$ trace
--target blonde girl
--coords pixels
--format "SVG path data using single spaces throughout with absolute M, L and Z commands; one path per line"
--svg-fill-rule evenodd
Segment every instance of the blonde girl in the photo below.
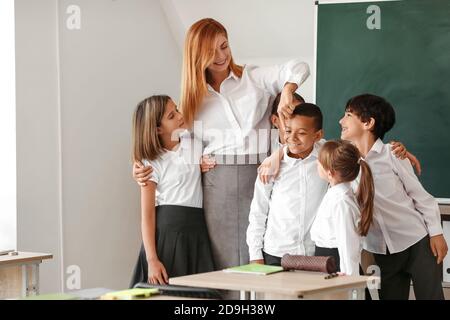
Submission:
M 133 116 L 133 159 L 153 168 L 150 178 L 146 186 L 141 186 L 141 225 L 143 242 L 131 282 L 131 286 L 139 282 L 149 282 L 153 284 L 167 284 L 170 277 L 210 271 L 214 270 L 208 234 L 202 207 L 203 201 L 199 160 L 201 156 L 201 143 L 197 145 L 186 130 L 185 123 L 175 104 L 167 95 L 150 96 L 138 104 Z

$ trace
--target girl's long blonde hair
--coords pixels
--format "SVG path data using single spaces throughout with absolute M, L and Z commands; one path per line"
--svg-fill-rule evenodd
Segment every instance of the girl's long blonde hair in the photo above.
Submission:
M 211 18 L 206 18 L 198 21 L 191 26 L 187 33 L 184 48 L 182 75 L 181 96 L 180 109 L 188 126 L 191 127 L 198 109 L 207 93 L 207 85 L 208 81 L 207 68 L 214 60 L 216 40 L 218 35 L 223 35 L 228 39 L 227 32 L 223 25 Z M 229 68 L 237 77 L 242 77 L 243 67 L 235 64 L 231 56 Z
M 347 141 L 339 140 L 325 142 L 319 153 L 319 161 L 325 170 L 330 171 L 334 174 L 337 174 L 342 182 L 350 182 L 356 179 L 361 169 L 361 177 L 356 196 L 361 212 L 361 219 L 358 227 L 358 231 L 361 236 L 366 236 L 368 232 L 373 219 L 373 206 L 375 189 L 371 170 L 367 163 L 362 159 L 359 151 L 356 146 Z
M 155 95 L 141 101 L 137 106 L 133 115 L 132 126 L 132 147 L 133 151 L 132 156 L 132 160 L 135 162 L 145 160 L 155 160 L 160 154 L 164 153 L 164 149 L 158 134 L 157 129 L 160 125 L 165 111 L 165 108 L 171 98 L 166 95 Z

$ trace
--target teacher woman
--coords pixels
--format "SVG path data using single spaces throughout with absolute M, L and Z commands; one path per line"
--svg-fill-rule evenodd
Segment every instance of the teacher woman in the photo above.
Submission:
M 293 93 L 309 77 L 309 68 L 307 64 L 296 59 L 281 65 L 266 67 L 259 67 L 250 65 L 242 66 L 236 64 L 233 59 L 226 29 L 219 22 L 209 18 L 195 22 L 188 31 L 185 42 L 183 62 L 181 99 L 180 106 L 186 122 L 195 136 L 203 142 L 203 155 L 214 156 L 216 164 L 214 168 L 203 174 L 203 187 L 204 211 L 211 242 L 216 269 L 249 263 L 249 255 L 246 240 L 246 233 L 250 208 L 258 166 L 268 154 L 270 142 L 270 110 L 269 106 L 277 94 L 282 92 L 278 111 L 285 118 L 292 112 Z M 138 182 L 145 183 L 150 170 L 134 165 L 134 177 Z

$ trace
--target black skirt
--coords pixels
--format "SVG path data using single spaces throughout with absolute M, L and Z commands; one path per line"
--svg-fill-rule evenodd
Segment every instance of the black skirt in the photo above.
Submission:
M 203 209 L 198 208 L 170 205 L 156 206 L 156 247 L 158 258 L 164 266 L 168 274 L 169 278 L 174 277 L 206 272 L 213 271 L 214 267 L 209 237 L 204 216 Z M 130 285 L 132 287 L 139 282 L 147 282 L 148 278 L 148 265 L 144 245 L 142 244 Z

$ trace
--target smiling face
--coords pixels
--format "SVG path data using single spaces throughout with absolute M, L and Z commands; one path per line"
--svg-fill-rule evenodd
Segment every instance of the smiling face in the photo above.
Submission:
M 228 71 L 231 60 L 231 51 L 228 44 L 228 40 L 223 34 L 219 34 L 216 39 L 216 43 L 214 49 L 215 54 L 214 55 L 214 59 L 212 63 L 206 69 L 211 73 L 220 73 Z
M 340 120 L 339 123 L 341 126 L 341 139 L 354 142 L 358 139 L 362 137 L 365 132 L 370 128 L 368 123 L 362 122 L 358 116 L 351 112 L 346 111 L 344 115 Z
M 316 123 L 314 118 L 300 115 L 296 115 L 286 121 L 285 134 L 286 143 L 288 147 L 289 155 L 295 158 L 300 158 L 304 159 L 310 154 L 314 146 L 314 143 L 318 141 L 322 138 L 322 130 L 317 130 Z
M 173 101 L 169 100 L 165 108 L 164 114 L 161 121 L 160 125 L 158 128 L 158 134 L 170 137 L 175 133 L 180 132 L 185 130 L 186 128 L 183 117 L 178 111 L 177 107 Z

